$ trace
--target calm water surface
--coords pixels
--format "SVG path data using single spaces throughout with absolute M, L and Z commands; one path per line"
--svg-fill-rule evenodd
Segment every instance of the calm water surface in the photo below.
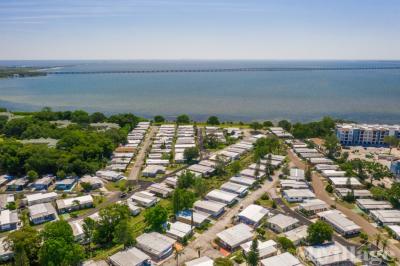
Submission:
M 84 108 L 90 111 L 98 110 L 110 113 L 127 111 L 149 117 L 160 114 L 173 118 L 176 114 L 187 113 L 198 119 L 204 119 L 207 115 L 215 114 L 225 119 L 236 120 L 268 119 L 275 120 L 284 118 L 304 121 L 317 119 L 325 115 L 367 122 L 400 123 L 400 69 L 380 70 L 331 70 L 309 71 L 286 71 L 183 73 L 129 74 L 84 74 L 50 75 L 44 77 L 9 79 L 0 80 L 0 104 L 15 109 L 37 109 L 43 106 L 49 106 L 59 109 Z M 0 65 L 27 65 L 47 67 L 56 66 L 65 66 L 51 71 L 145 70 L 152 69 L 195 69 L 218 68 L 254 67 L 335 67 L 400 66 L 400 61 L 385 62 L 367 61 L 90 61 L 86 62 L 56 61 L 41 61 L 9 62 L 2 61 Z

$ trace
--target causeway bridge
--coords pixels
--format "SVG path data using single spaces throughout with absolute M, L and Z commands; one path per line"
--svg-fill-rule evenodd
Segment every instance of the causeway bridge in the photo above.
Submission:
M 400 66 L 368 66 L 362 67 L 363 66 L 359 67 L 268 67 L 246 68 L 222 68 L 188 69 L 170 69 L 128 70 L 107 70 L 85 71 L 51 71 L 45 72 L 49 75 L 65 75 L 74 74 L 72 75 L 81 74 L 145 74 L 168 73 L 191 73 L 214 72 L 267 72 L 290 71 L 337 71 L 360 70 L 400 70 Z

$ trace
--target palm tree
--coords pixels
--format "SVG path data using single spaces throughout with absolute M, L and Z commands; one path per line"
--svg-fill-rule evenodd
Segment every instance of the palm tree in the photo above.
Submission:
M 379 247 L 379 244 L 381 240 L 381 235 L 380 234 L 376 234 L 376 246 Z
M 196 250 L 198 254 L 199 259 L 200 258 L 201 252 L 201 248 L 202 247 L 198 246 L 197 245 Z
M 387 248 L 388 243 L 388 239 L 386 237 L 382 242 L 382 250 L 384 253 L 386 246 Z
M 384 139 L 384 143 L 385 143 L 389 146 L 390 150 L 389 151 L 389 155 L 391 154 L 392 148 L 397 148 L 395 147 L 399 146 L 400 140 L 395 136 L 385 136 Z
M 183 252 L 182 250 L 175 249 L 176 252 L 175 253 L 176 265 L 179 266 L 179 258 Z

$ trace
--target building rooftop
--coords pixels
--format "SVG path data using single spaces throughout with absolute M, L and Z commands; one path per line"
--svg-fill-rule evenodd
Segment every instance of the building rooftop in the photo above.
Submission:
M 206 256 L 205 256 L 189 261 L 185 262 L 185 265 L 188 266 L 213 266 L 214 263 L 213 260 Z
M 223 231 L 217 234 L 217 237 L 221 239 L 224 243 L 228 244 L 230 247 L 234 247 L 248 240 L 253 237 L 252 228 L 245 224 L 241 223 L 238 224 Z
M 118 252 L 110 257 L 110 261 L 115 265 L 122 266 L 130 266 L 141 265 L 145 261 L 150 260 L 150 257 L 146 254 L 140 250 L 135 247 L 134 247 Z
M 194 204 L 194 208 L 198 208 L 211 211 L 212 212 L 218 212 L 222 209 L 226 207 L 226 204 L 218 202 L 212 201 L 201 200 L 197 200 Z
M 277 243 L 273 240 L 269 240 L 262 242 L 258 240 L 258 245 L 259 257 L 261 258 L 268 257 L 274 254 L 276 254 L 277 250 L 276 245 L 277 247 Z M 250 251 L 251 247 L 253 241 L 250 241 L 240 245 L 243 250 L 246 254 Z
M 227 182 L 223 184 L 222 184 L 220 188 L 225 191 L 232 192 L 237 194 L 241 194 L 246 192 L 248 190 L 248 186 L 246 186 L 231 182 Z
M 169 227 L 167 230 L 167 234 L 169 234 L 175 236 L 179 238 L 183 238 L 188 235 L 192 232 L 192 227 L 188 224 L 178 221 L 177 221 L 173 223 L 169 223 Z
M 56 201 L 56 202 L 58 209 L 68 208 L 73 206 L 76 203 L 74 202 L 79 202 L 80 205 L 87 204 L 93 202 L 93 197 L 90 195 L 85 195 L 83 196 L 70 198 L 64 199 L 60 199 Z
M 369 212 L 381 222 L 385 224 L 400 224 L 400 210 L 372 210 Z
M 19 222 L 18 214 L 17 210 L 9 211 L 11 210 L 2 210 L 0 213 L 0 223 L 1 227 L 3 225 L 17 223 Z
M 387 201 L 381 201 L 370 199 L 357 199 L 356 202 L 359 207 L 366 210 L 389 209 L 393 209 L 393 207 L 391 203 Z
M 400 125 L 396 125 L 380 124 L 366 124 L 348 123 L 345 123 L 341 124 L 336 124 L 336 128 L 338 129 L 347 130 L 352 130 L 356 129 L 365 130 L 400 130 Z
M 268 219 L 268 222 L 272 224 L 274 224 L 280 227 L 281 228 L 286 228 L 290 226 L 299 222 L 299 220 L 290 216 L 287 216 L 282 214 L 278 214 Z
M 33 219 L 39 218 L 41 217 L 51 215 L 56 215 L 57 212 L 51 203 L 40 203 L 28 207 L 29 210 L 29 214 L 32 220 Z
M 54 192 L 51 192 L 47 193 L 43 193 L 27 194 L 26 197 L 28 204 L 32 203 L 30 202 L 35 202 L 40 200 L 47 199 L 57 198 L 58 196 L 58 194 Z
M 342 229 L 343 231 L 347 231 L 360 230 L 361 228 L 351 220 L 346 217 L 343 213 L 338 210 L 330 210 L 318 213 L 318 216 L 323 218 L 337 227 Z
M 352 190 L 348 188 L 336 188 L 335 190 L 341 197 L 345 196 L 349 193 L 353 192 L 353 193 L 356 198 L 365 197 L 372 197 L 372 193 L 370 191 L 363 189 L 356 189 Z
M 358 179 L 354 177 L 329 177 L 329 179 L 335 187 L 336 186 L 344 186 L 348 184 L 348 180 L 350 180 L 350 185 L 353 187 L 363 186 L 362 185 Z
M 287 252 L 271 257 L 261 260 L 261 265 L 266 266 L 298 266 L 303 265 L 298 259 L 291 254 Z
M 288 179 L 282 179 L 281 181 L 280 179 L 281 187 L 284 188 L 295 188 L 299 189 L 304 188 L 308 188 L 308 186 L 306 182 L 296 180 Z
M 312 210 L 320 209 L 329 208 L 329 205 L 325 202 L 319 199 L 308 199 L 310 200 L 305 200 L 305 201 L 299 204 L 299 206 L 301 209 L 313 211 Z
M 269 213 L 269 210 L 261 206 L 253 204 L 252 204 L 248 206 L 238 214 L 239 217 L 243 217 L 255 223 L 257 223 Z
M 212 198 L 213 200 L 215 199 L 219 199 L 225 202 L 231 202 L 237 199 L 237 194 L 232 193 L 224 191 L 217 189 L 215 189 L 211 191 L 205 196 L 208 198 Z
M 231 182 L 240 184 L 250 186 L 254 185 L 255 181 L 256 182 L 258 181 L 254 179 L 253 178 L 241 176 L 234 176 L 230 178 L 230 180 Z
M 306 238 L 308 234 L 307 230 L 308 228 L 308 226 L 307 225 L 303 225 L 301 226 L 291 230 L 284 233 L 285 237 L 286 237 L 292 241 L 293 243 L 298 242 L 298 241 Z
M 305 247 L 305 252 L 307 256 L 313 261 L 318 263 L 318 265 L 341 265 L 341 263 L 348 262 L 355 264 L 357 261 L 356 257 L 351 252 L 347 250 L 347 248 L 336 242 L 322 245 L 310 246 Z
M 289 190 L 284 190 L 283 192 L 287 197 L 292 198 L 315 198 L 315 195 L 311 190 L 307 189 L 287 189 Z
M 166 250 L 170 248 L 176 241 L 173 239 L 169 237 L 156 232 L 153 232 L 149 233 L 145 233 L 141 235 L 136 238 L 137 243 L 142 247 L 143 247 L 152 254 L 157 256 L 161 254 Z

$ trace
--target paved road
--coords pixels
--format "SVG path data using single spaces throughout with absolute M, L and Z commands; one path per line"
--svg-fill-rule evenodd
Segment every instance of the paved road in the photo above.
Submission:
M 376 228 L 368 221 L 358 214 L 338 203 L 325 191 L 325 187 L 323 182 L 323 178 L 318 172 L 313 172 L 312 180 L 312 184 L 316 197 L 324 201 L 330 205 L 335 205 L 337 209 L 344 213 L 348 218 L 361 227 L 364 232 L 367 233 L 370 239 L 374 239 L 377 235 L 382 233 Z M 291 150 L 287 153 L 290 159 L 297 168 L 305 169 L 305 163 L 296 155 Z M 386 250 L 390 252 L 392 256 L 400 258 L 400 249 L 393 245 L 389 245 Z
M 210 243 L 216 238 L 216 234 L 226 229 L 227 226 L 231 225 L 232 219 L 235 215 L 237 215 L 241 206 L 244 208 L 251 204 L 253 204 L 255 200 L 259 199 L 266 191 L 270 189 L 277 180 L 277 176 L 275 175 L 272 181 L 265 181 L 261 188 L 251 193 L 245 198 L 237 204 L 232 208 L 227 210 L 225 214 L 221 217 L 206 231 L 197 237 L 194 241 L 190 242 L 188 246 L 186 246 L 182 254 L 179 259 L 180 263 L 188 261 L 194 259 L 198 257 L 197 248 L 200 247 L 201 249 L 201 256 L 208 256 L 214 259 L 221 256 L 218 250 L 214 249 Z M 172 257 L 162 264 L 165 265 L 176 265 L 175 257 Z
M 128 178 L 128 182 L 132 183 L 136 183 L 138 179 L 140 172 L 146 158 L 146 155 L 149 148 L 152 142 L 152 140 L 156 133 L 158 128 L 154 126 L 150 126 L 150 132 L 146 134 L 145 140 L 143 142 L 135 159 L 135 161 Z

